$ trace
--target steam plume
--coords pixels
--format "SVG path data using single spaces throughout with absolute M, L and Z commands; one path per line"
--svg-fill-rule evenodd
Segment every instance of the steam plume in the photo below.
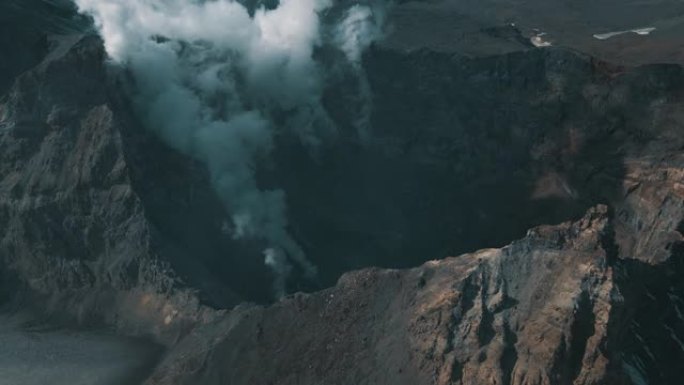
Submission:
M 136 82 L 135 104 L 146 125 L 173 147 L 202 161 L 210 172 L 214 186 L 231 216 L 231 232 L 234 238 L 250 237 L 266 242 L 265 263 L 278 275 L 276 291 L 282 292 L 293 261 L 312 277 L 316 275 L 316 268 L 307 259 L 302 249 L 289 234 L 284 191 L 259 189 L 255 176 L 256 162 L 271 152 L 275 130 L 290 130 L 313 147 L 334 128 L 320 102 L 326 70 L 313 59 L 314 48 L 323 44 L 333 45 L 345 53 L 350 65 L 360 68 L 361 51 L 379 36 L 379 21 L 369 6 L 353 5 L 331 33 L 325 33 L 319 15 L 333 6 L 331 0 L 282 0 L 275 9 L 258 8 L 251 16 L 246 7 L 234 0 L 75 0 L 81 11 L 92 15 L 104 39 L 106 50 L 113 61 L 128 68 Z
M 356 106 L 356 115 L 351 118 L 357 131 L 357 135 L 362 143 L 368 141 L 371 135 L 370 124 L 370 116 L 372 109 L 372 97 L 369 83 L 362 65 L 362 53 L 376 40 L 382 38 L 386 14 L 387 3 L 380 3 L 376 2 L 368 4 L 355 4 L 346 10 L 343 17 L 336 26 L 334 32 L 334 39 L 336 44 L 344 54 L 349 64 L 354 71 L 358 97 L 354 102 Z

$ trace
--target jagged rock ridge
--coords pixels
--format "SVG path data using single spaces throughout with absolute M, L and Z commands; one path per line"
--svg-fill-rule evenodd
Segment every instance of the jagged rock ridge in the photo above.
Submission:
M 517 384 L 614 383 L 620 371 L 610 365 L 619 330 L 612 319 L 623 314 L 623 300 L 614 278 L 615 257 L 607 247 L 611 237 L 606 206 L 598 206 L 578 222 L 532 229 L 525 238 L 501 249 L 490 249 L 454 258 L 429 262 L 422 267 L 406 270 L 369 269 L 344 275 L 336 287 L 311 295 L 297 294 L 267 308 L 240 306 L 218 321 L 196 329 L 166 359 L 149 382 L 155 384 L 221 383 L 280 384 Z
M 656 283 L 644 276 L 669 275 L 660 268 L 656 274 L 648 264 L 618 258 L 611 218 L 605 205 L 590 209 L 580 221 L 531 229 L 525 238 L 501 249 L 487 249 L 453 258 L 429 262 L 418 268 L 403 270 L 371 269 L 345 274 L 335 287 L 316 294 L 295 294 L 269 307 L 242 305 L 212 322 L 197 328 L 171 351 L 147 383 L 152 384 L 237 383 L 262 384 L 540 384 L 605 384 L 676 383 L 678 374 L 675 330 L 682 330 L 684 321 L 669 315 L 665 325 L 658 314 L 670 314 L 679 302 L 655 305 L 640 288 L 635 290 L 634 274 L 657 295 L 672 289 L 667 282 Z M 644 306 L 657 313 L 639 313 Z M 648 362 L 647 356 L 667 362 Z M 668 274 L 682 273 L 679 267 Z M 642 346 L 633 345 L 636 337 Z

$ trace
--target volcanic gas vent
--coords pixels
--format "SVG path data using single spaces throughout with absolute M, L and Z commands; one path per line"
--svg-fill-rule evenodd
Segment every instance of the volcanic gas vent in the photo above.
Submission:
M 530 226 L 576 218 L 596 202 L 620 203 L 626 149 L 661 130 L 667 111 L 658 109 L 660 100 L 676 100 L 681 75 L 663 65 L 628 71 L 561 48 L 527 50 L 480 59 L 428 51 L 399 52 L 382 44 L 386 9 L 373 2 L 347 6 L 319 1 L 285 2 L 263 9 L 226 1 L 199 3 L 146 1 L 119 3 L 79 1 L 80 11 L 91 15 L 104 40 L 105 53 L 98 39 L 60 31 L 38 55 L 39 66 L 19 77 L 3 101 L 6 163 L 32 172 L 5 171 L 8 197 L 37 201 L 48 194 L 65 199 L 60 186 L 69 186 L 70 203 L 58 203 L 44 213 L 36 207 L 9 205 L 8 212 L 18 233 L 6 250 L 42 242 L 46 251 L 40 258 L 115 260 L 113 278 L 123 274 L 125 286 L 146 278 L 143 272 L 128 278 L 128 271 L 145 271 L 150 255 L 187 286 L 199 289 L 204 302 L 228 308 L 243 298 L 265 303 L 284 293 L 331 286 L 343 272 L 367 266 L 406 267 L 484 247 L 501 246 L 523 235 Z M 96 218 L 86 212 L 115 211 L 107 200 L 83 193 L 96 185 L 122 203 L 119 216 Z M 99 282 L 89 267 L 76 268 L 78 279 Z M 217 19 L 233 19 L 236 29 L 214 28 Z M 52 175 L 59 168 L 52 184 L 27 175 Z M 28 225 L 27 219 L 41 224 L 46 215 L 55 226 Z M 81 212 L 73 219 L 66 220 L 77 203 Z M 293 26 L 284 21 L 294 17 L 303 22 Z M 86 169 L 72 177 L 75 164 Z

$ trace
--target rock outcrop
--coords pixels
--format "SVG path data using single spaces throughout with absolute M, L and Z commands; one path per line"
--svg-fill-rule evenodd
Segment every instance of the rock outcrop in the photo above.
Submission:
M 198 300 L 191 294 L 171 299 L 159 293 L 169 293 L 175 285 L 176 278 L 158 257 L 160 241 L 146 215 L 142 199 L 134 190 L 135 177 L 131 171 L 132 157 L 127 155 L 136 145 L 126 137 L 128 131 L 121 127 L 134 124 L 123 121 L 107 91 L 106 69 L 101 41 L 97 38 L 77 35 L 55 38 L 53 48 L 37 67 L 21 75 L 0 104 L 2 117 L 0 139 L 1 156 L 0 209 L 0 252 L 3 262 L 3 284 L 11 280 L 19 284 L 4 291 L 14 291 L 14 299 L 32 303 L 39 297 L 42 308 L 46 302 L 48 312 L 78 317 L 82 323 L 104 320 L 135 329 L 139 322 L 148 333 L 149 327 L 169 316 L 176 317 L 179 311 L 161 309 L 178 300 L 183 308 L 196 310 Z
M 154 384 L 322 384 L 590 384 L 619 383 L 621 374 L 614 360 L 621 330 L 617 320 L 624 314 L 624 300 L 615 279 L 615 258 L 606 206 L 597 206 L 578 222 L 532 229 L 525 238 L 501 249 L 491 249 L 428 263 L 418 268 L 403 270 L 369 269 L 345 274 L 335 287 L 316 294 L 295 294 L 269 307 L 240 306 L 214 322 L 196 329 L 172 351 L 147 383 Z
M 525 238 L 501 249 L 490 249 L 443 260 L 429 262 L 418 268 L 403 270 L 368 269 L 343 275 L 336 287 L 314 294 L 295 294 L 269 307 L 240 306 L 218 320 L 196 329 L 168 355 L 147 383 L 152 384 L 458 384 L 575 384 L 674 383 L 681 370 L 674 365 L 655 376 L 643 357 L 634 356 L 633 338 L 640 339 L 642 351 L 659 351 L 639 336 L 655 336 L 654 321 L 647 325 L 638 323 L 645 318 L 657 318 L 656 314 L 636 315 L 634 310 L 647 305 L 644 298 L 634 298 L 634 283 L 625 279 L 628 270 L 635 271 L 631 264 L 617 258 L 608 211 L 605 206 L 596 206 L 577 222 L 531 229 Z M 681 330 L 684 321 L 680 318 L 660 328 Z
M 535 384 L 609 384 L 676 383 L 682 371 L 676 363 L 682 358 L 680 334 L 684 327 L 680 309 L 678 274 L 682 274 L 681 262 L 655 267 L 631 260 L 620 259 L 607 206 L 600 206 L 590 209 L 580 221 L 531 229 L 526 237 L 500 249 L 487 249 L 453 258 L 429 262 L 418 268 L 402 270 L 370 269 L 345 274 L 335 287 L 318 293 L 292 295 L 269 307 L 242 305 L 210 323 L 197 328 L 167 355 L 147 384 L 215 384 L 226 383 L 253 384 Z

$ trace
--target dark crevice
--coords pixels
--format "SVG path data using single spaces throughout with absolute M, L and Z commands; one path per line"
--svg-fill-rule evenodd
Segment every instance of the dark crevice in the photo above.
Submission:
M 463 363 L 459 362 L 457 358 L 454 358 L 452 363 L 451 366 L 451 371 L 450 380 L 452 384 L 460 384 L 463 379 Z
M 458 304 L 452 311 L 449 331 L 450 335 L 448 345 L 448 350 L 452 351 L 454 346 L 458 344 L 456 340 L 459 336 L 457 335 L 458 329 L 469 311 L 474 307 L 475 301 L 481 293 L 481 287 L 477 282 L 479 278 L 476 272 L 464 279 L 459 289 L 461 293 L 461 297 L 458 302 Z M 457 353 L 451 364 L 451 374 L 450 379 L 452 383 L 458 383 L 462 380 L 463 372 L 463 363 L 459 361 Z
M 585 354 L 588 340 L 595 332 L 594 324 L 595 322 L 595 315 L 593 311 L 593 305 L 588 292 L 582 292 L 578 302 L 571 330 L 571 338 L 568 355 L 568 361 L 569 379 L 568 383 L 571 384 L 579 375 L 583 366 L 583 358 Z
M 504 348 L 500 363 L 502 371 L 503 377 L 502 376 L 503 385 L 510 385 L 512 382 L 512 374 L 518 359 L 517 348 L 516 350 L 517 337 L 516 333 L 511 328 L 509 324 L 505 322 L 503 332 L 504 332 L 503 336 Z
M 496 335 L 493 327 L 494 317 L 493 312 L 489 310 L 486 303 L 488 296 L 488 279 L 486 266 L 481 266 L 481 272 L 480 279 L 482 283 L 480 289 L 480 295 L 479 295 L 481 310 L 481 316 L 477 331 L 478 340 L 481 347 L 488 345 Z
M 616 238 L 615 229 L 613 225 L 615 218 L 615 211 L 613 207 L 609 206 L 608 209 L 608 220 L 604 228 L 600 238 L 601 246 L 606 254 L 606 259 L 608 266 L 614 266 L 618 260 L 620 253 L 619 247 L 616 242 Z
M 454 323 L 456 324 L 460 323 L 470 310 L 474 307 L 475 301 L 481 291 L 480 285 L 477 282 L 477 278 L 475 273 L 474 273 L 464 280 L 461 289 L 460 287 L 461 297 L 459 304 L 453 312 Z
M 622 375 L 633 380 L 640 378 L 652 384 L 674 385 L 679 384 L 684 376 L 684 368 L 681 364 L 684 360 L 684 321 L 680 315 L 684 309 L 684 282 L 681 278 L 684 274 L 684 242 L 675 242 L 671 247 L 671 257 L 666 261 L 656 266 L 635 260 L 621 259 L 615 262 L 616 284 L 624 298 L 623 321 L 619 324 L 612 345 L 618 353 L 615 359 L 619 359 Z

